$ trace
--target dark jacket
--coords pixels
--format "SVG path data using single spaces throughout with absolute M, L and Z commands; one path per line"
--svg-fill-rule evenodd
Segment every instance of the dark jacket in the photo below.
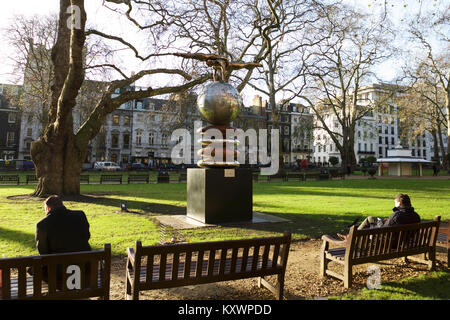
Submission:
M 415 212 L 413 207 L 394 207 L 393 212 L 388 219 L 384 224 L 384 226 L 391 226 L 407 224 L 420 223 L 421 220 L 419 215 Z
M 89 224 L 83 211 L 73 211 L 69 210 L 64 207 L 59 207 L 48 212 L 47 216 L 37 223 L 36 228 L 36 245 L 40 255 L 47 254 L 73 252 L 84 251 L 90 251 L 91 248 L 88 242 L 90 238 Z

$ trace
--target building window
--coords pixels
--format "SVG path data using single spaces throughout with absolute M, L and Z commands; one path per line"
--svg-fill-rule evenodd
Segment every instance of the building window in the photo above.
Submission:
M 27 128 L 27 137 L 32 137 L 32 128 Z
M 142 141 L 142 131 L 137 131 L 136 136 L 136 145 L 139 146 L 141 145 Z
M 394 131 L 394 127 L 391 127 L 391 134 L 394 135 L 395 134 Z
M 14 113 L 12 112 L 8 114 L 8 123 L 15 123 L 16 121 L 16 113 Z
M 7 132 L 7 146 L 10 147 L 8 146 L 12 146 L 14 145 L 15 133 L 13 132 Z
M 423 153 L 423 157 L 426 158 L 427 154 L 426 155 L 426 151 L 424 148 Z
M 112 134 L 111 141 L 112 141 L 111 143 L 111 147 L 114 148 L 118 148 L 119 146 L 119 135 L 117 134 Z
M 393 136 L 391 139 L 391 144 L 394 145 L 395 145 L 395 139 Z
M 379 144 L 382 144 L 382 138 L 383 137 L 379 136 Z
M 113 125 L 119 125 L 120 118 L 119 115 L 113 115 Z
M 130 126 L 130 117 L 129 116 L 125 116 L 124 121 L 124 126 Z
M 163 146 L 167 145 L 167 134 L 163 133 L 162 136 L 162 144 Z
M 388 145 L 389 145 L 388 137 L 385 137 L 385 144 Z
M 379 147 L 379 153 L 378 151 L 380 157 L 381 156 L 383 155 L 383 148 L 381 147 Z
M 154 145 L 154 140 L 155 136 L 153 132 L 150 132 L 149 135 L 149 145 Z
M 123 148 L 128 149 L 129 149 L 130 139 L 130 135 L 128 134 L 124 134 L 123 137 Z

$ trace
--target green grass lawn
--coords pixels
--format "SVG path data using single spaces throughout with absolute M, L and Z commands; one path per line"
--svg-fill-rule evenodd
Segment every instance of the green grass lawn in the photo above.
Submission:
M 439 214 L 443 220 L 450 218 L 450 180 L 398 179 L 388 180 L 347 180 L 291 182 L 254 183 L 254 210 L 288 219 L 290 222 L 263 224 L 246 224 L 186 230 L 181 232 L 181 236 L 189 241 L 208 241 L 273 235 L 286 231 L 292 232 L 294 240 L 312 238 L 317 238 L 324 234 L 334 234 L 358 217 L 362 218 L 368 216 L 388 217 L 392 211 L 394 196 L 398 193 L 408 193 L 416 210 L 423 219 L 430 219 Z M 93 248 L 101 248 L 107 242 L 111 243 L 114 256 L 124 256 L 126 247 L 133 246 L 136 240 L 141 240 L 144 245 L 151 245 L 160 242 L 160 229 L 153 216 L 159 214 L 184 214 L 186 204 L 186 183 L 166 184 L 100 185 L 81 185 L 82 193 L 99 197 L 98 201 L 78 202 L 65 202 L 67 208 L 82 210 L 86 213 L 90 225 L 91 237 L 90 242 Z M 0 256 L 10 257 L 33 255 L 37 254 L 34 237 L 35 225 L 44 215 L 42 201 L 26 200 L 9 200 L 9 196 L 30 194 L 34 190 L 34 186 L 0 186 Z M 392 295 L 403 294 L 409 290 L 409 285 L 395 287 L 398 283 L 386 288 Z M 377 296 L 372 297 L 372 292 L 362 291 L 361 295 L 347 298 L 385 298 L 380 290 Z M 136 213 L 119 213 L 119 207 L 122 202 L 126 203 L 128 208 Z M 409 283 L 415 283 L 419 279 L 412 279 Z M 444 276 L 437 274 L 439 280 Z M 432 278 L 424 280 L 433 282 Z
M 356 294 L 347 294 L 340 297 L 330 297 L 329 300 L 334 300 L 338 299 L 343 300 L 450 300 L 450 272 L 444 272 L 432 272 L 426 275 L 405 278 L 399 281 L 382 284 L 380 289 L 372 289 L 372 290 L 365 288 L 361 290 Z

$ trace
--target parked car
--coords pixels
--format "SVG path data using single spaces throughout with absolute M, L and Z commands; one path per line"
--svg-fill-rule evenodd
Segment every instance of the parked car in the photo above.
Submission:
M 121 169 L 121 168 L 117 163 L 111 162 L 95 162 L 94 166 L 94 170 L 103 171 L 120 171 Z
M 133 171 L 146 171 L 150 169 L 144 164 L 142 163 L 134 163 L 128 166 L 128 170 Z

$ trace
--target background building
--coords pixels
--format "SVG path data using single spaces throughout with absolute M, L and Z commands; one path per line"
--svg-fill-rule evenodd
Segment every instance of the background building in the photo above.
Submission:
M 0 159 L 9 160 L 17 159 L 19 152 L 20 129 L 21 117 L 18 107 L 11 103 L 11 98 L 18 96 L 20 88 L 19 86 L 12 85 L 0 84 Z

